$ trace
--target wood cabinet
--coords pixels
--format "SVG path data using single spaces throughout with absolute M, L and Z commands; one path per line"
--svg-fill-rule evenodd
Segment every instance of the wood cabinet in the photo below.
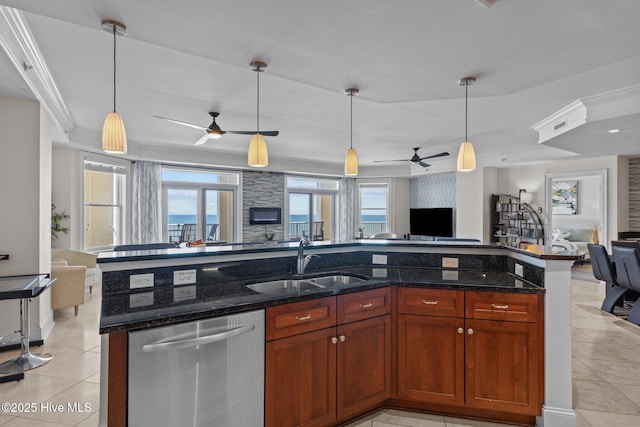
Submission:
M 266 383 L 266 402 L 265 427 L 312 426 L 328 426 L 353 417 L 381 405 L 391 394 L 391 288 L 384 288 L 267 308 Z
M 543 329 L 542 296 L 538 294 L 522 294 L 493 292 L 440 290 L 436 296 L 433 290 L 400 288 L 398 292 L 398 338 L 397 397 L 402 400 L 440 405 L 481 409 L 526 415 L 538 415 L 542 404 L 543 348 Z M 458 309 L 434 310 L 440 303 Z

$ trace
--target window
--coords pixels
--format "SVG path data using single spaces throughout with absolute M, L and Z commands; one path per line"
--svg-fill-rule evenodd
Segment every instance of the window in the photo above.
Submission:
M 121 161 L 100 156 L 84 156 L 83 161 L 83 244 L 85 250 L 96 250 L 107 249 L 126 241 L 126 197 L 128 162 Z
M 364 228 L 364 236 L 370 236 L 374 234 L 389 231 L 389 184 L 385 183 L 359 183 L 359 227 Z
M 178 168 L 165 166 L 162 171 L 163 191 L 163 237 L 165 241 L 180 243 L 199 239 L 204 241 L 231 242 L 236 241 L 236 237 L 239 233 L 236 216 L 239 211 L 238 206 L 240 174 L 235 172 L 226 172 L 195 169 Z
M 288 226 L 288 239 L 298 239 L 304 235 L 313 240 L 331 240 L 333 235 L 335 213 L 335 198 L 339 188 L 339 181 L 334 179 L 321 179 L 294 177 L 290 176 L 286 178 L 288 197 L 288 214 L 285 222 Z

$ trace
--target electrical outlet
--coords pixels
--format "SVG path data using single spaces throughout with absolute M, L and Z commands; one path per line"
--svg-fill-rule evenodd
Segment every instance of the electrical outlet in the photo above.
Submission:
M 130 289 L 134 289 L 150 287 L 154 287 L 154 273 L 145 273 L 147 274 L 142 274 L 130 275 Z
M 523 277 L 523 267 L 521 264 L 515 263 L 515 275 L 522 277 Z
M 377 278 L 386 278 L 387 276 L 387 269 L 385 268 L 373 268 L 372 271 L 372 277 Z
M 179 285 L 192 284 L 196 283 L 196 269 L 192 269 L 190 270 L 181 270 L 173 272 L 173 285 Z
M 373 254 L 372 257 L 372 264 L 387 264 L 387 255 L 377 254 Z
M 196 286 L 192 285 L 193 286 L 186 286 L 173 289 L 174 302 L 178 302 L 187 300 L 191 300 L 196 298 Z
M 130 295 L 130 302 L 129 307 L 132 308 L 144 306 L 153 305 L 154 301 L 154 296 L 153 292 L 145 292 L 143 293 L 134 294 Z
M 458 258 L 453 258 L 443 257 L 442 260 L 442 267 L 445 268 L 458 268 L 459 262 Z
M 443 280 L 456 281 L 458 280 L 458 271 L 456 270 L 443 270 L 442 273 L 442 278 Z

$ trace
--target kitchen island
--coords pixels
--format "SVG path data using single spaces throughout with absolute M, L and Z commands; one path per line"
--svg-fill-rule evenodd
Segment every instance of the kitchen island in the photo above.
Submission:
M 103 301 L 100 330 L 109 337 L 109 372 L 109 425 L 126 425 L 127 407 L 127 334 L 135 331 L 260 309 L 272 310 L 297 304 L 336 298 L 338 302 L 350 295 L 392 288 L 389 312 L 392 320 L 393 342 L 397 344 L 395 335 L 398 306 L 397 300 L 403 289 L 437 291 L 461 296 L 458 304 L 469 306 L 480 295 L 530 295 L 541 315 L 530 323 L 540 330 L 539 337 L 527 342 L 537 348 L 525 352 L 540 351 L 540 368 L 525 380 L 536 382 L 527 395 L 536 407 L 518 414 L 518 405 L 502 410 L 482 410 L 482 405 L 439 404 L 431 405 L 402 397 L 396 380 L 398 347 L 391 350 L 394 365 L 390 391 L 380 394 L 384 405 L 436 411 L 453 411 L 462 416 L 532 424 L 536 421 L 532 414 L 541 414 L 538 420 L 548 426 L 575 426 L 575 416 L 571 408 L 570 297 L 570 266 L 581 254 L 554 254 L 541 247 L 519 250 L 492 245 L 427 243 L 411 241 L 360 241 L 338 244 L 315 244 L 305 249 L 305 255 L 317 255 L 308 264 L 305 278 L 329 274 L 340 274 L 362 278 L 358 282 L 277 295 L 252 291 L 247 285 L 278 279 L 300 278 L 296 271 L 298 244 L 290 243 L 248 247 L 179 249 L 101 254 L 98 260 L 103 272 Z M 508 304 L 493 302 L 492 316 L 503 308 L 503 321 L 512 314 Z M 335 416 L 316 425 L 330 425 L 344 419 Z M 267 403 L 270 397 L 267 371 Z M 373 406 L 364 405 L 362 411 L 371 410 Z M 465 322 L 472 322 L 472 311 Z M 491 399 L 484 399 L 491 409 Z

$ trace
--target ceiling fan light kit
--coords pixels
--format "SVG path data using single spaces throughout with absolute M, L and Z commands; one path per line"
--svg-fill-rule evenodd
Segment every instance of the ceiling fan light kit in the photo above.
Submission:
M 350 88 L 345 91 L 345 95 L 350 96 L 350 147 L 347 153 L 345 161 L 345 176 L 358 176 L 358 162 L 357 153 L 353 146 L 353 97 L 358 95 L 359 91 L 358 88 Z
M 126 132 L 122 118 L 116 111 L 116 36 L 119 35 L 123 36 L 126 35 L 126 26 L 119 22 L 111 20 L 104 20 L 101 27 L 106 31 L 113 34 L 113 112 L 108 113 L 103 125 L 102 136 L 102 143 L 103 151 L 113 154 L 127 154 L 127 141 Z
M 476 159 L 474 149 L 472 143 L 468 141 L 467 131 L 468 119 L 468 86 L 474 83 L 476 79 L 473 77 L 466 77 L 459 80 L 458 84 L 465 87 L 465 141 L 461 145 L 458 153 L 457 164 L 457 170 L 461 172 L 467 172 L 475 170 L 476 166 Z

